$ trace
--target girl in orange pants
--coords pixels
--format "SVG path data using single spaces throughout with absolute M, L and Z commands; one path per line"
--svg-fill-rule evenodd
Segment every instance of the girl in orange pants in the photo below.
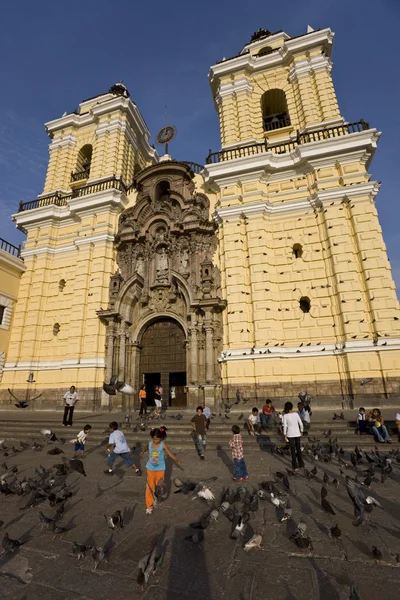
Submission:
M 150 431 L 151 441 L 146 445 L 141 453 L 141 457 L 148 450 L 149 454 L 149 458 L 146 465 L 147 473 L 146 498 L 146 514 L 152 514 L 154 507 L 154 495 L 158 482 L 163 481 L 165 472 L 165 453 L 178 464 L 182 463 L 168 448 L 164 441 L 166 437 L 166 427 L 161 427 L 159 428 L 155 428 Z

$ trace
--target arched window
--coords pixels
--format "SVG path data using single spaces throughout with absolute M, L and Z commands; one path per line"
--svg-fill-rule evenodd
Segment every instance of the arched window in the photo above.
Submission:
M 264 131 L 270 131 L 290 126 L 290 122 L 285 93 L 279 89 L 272 89 L 264 93 L 261 99 L 261 104 L 263 119 L 263 125 Z
M 303 253 L 302 246 L 299 244 L 294 244 L 293 247 L 293 253 L 296 259 L 297 259 L 301 258 Z
M 79 176 L 78 179 L 86 178 L 89 177 L 92 157 L 92 145 L 86 143 L 80 150 L 78 154 L 76 166 L 76 171 L 74 175 Z
M 63 279 L 62 278 L 59 282 L 59 290 L 61 293 L 64 289 L 66 285 L 66 281 Z
M 266 46 L 261 49 L 260 50 L 257 55 L 259 57 L 267 55 L 275 51 L 277 49 L 274 49 L 268 46 Z
M 170 183 L 167 181 L 161 181 L 157 184 L 156 189 L 156 199 L 159 200 L 166 200 L 169 198 L 170 194 Z
M 53 327 L 53 335 L 56 336 L 57 336 L 60 330 L 60 326 L 59 323 L 55 323 Z
M 304 313 L 308 313 L 310 310 L 311 305 L 310 303 L 310 299 L 307 297 L 302 297 L 299 302 L 300 308 Z

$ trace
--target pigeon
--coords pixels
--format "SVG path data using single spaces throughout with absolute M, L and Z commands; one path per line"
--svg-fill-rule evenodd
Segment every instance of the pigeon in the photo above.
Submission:
M 73 459 L 69 460 L 63 457 L 63 461 L 69 466 L 71 470 L 75 471 L 82 475 L 86 477 L 87 475 L 85 471 L 84 466 L 82 461 L 78 459 Z
M 218 520 L 219 512 L 217 509 L 215 509 L 211 511 L 210 516 L 213 521 L 217 521 Z
M 20 409 L 28 408 L 29 404 L 26 400 L 20 400 L 8 387 L 8 391 L 11 396 L 16 400 L 15 406 Z M 42 393 L 38 395 L 30 400 L 31 401 L 33 401 L 40 397 L 42 394 Z
M 72 552 L 76 557 L 77 555 L 78 560 L 84 558 L 86 551 L 92 548 L 93 547 L 85 545 L 81 544 L 78 544 L 75 540 L 72 545 Z
M 327 489 L 323 486 L 322 485 L 321 492 L 321 499 L 327 497 L 328 493 Z
M 317 468 L 315 467 L 310 471 L 310 475 L 313 477 L 316 477 L 317 473 Z
M 204 532 L 203 530 L 199 530 L 194 533 L 184 538 L 185 540 L 189 540 L 195 544 L 197 544 L 201 542 L 204 538 Z
M 242 420 L 244 415 L 243 412 L 239 415 L 238 420 Z
M 326 497 L 322 497 L 321 500 L 321 505 L 324 510 L 329 514 L 335 515 L 336 514 L 329 502 L 327 501 Z
M 374 506 L 382 508 L 381 504 L 377 500 L 371 496 L 366 496 L 363 488 L 361 484 L 350 477 L 346 475 L 346 488 L 349 495 L 353 503 L 354 509 L 354 514 L 357 520 L 358 518 L 360 522 L 359 524 L 365 519 L 365 512 L 371 512 Z
M 277 471 L 276 474 L 277 477 L 281 480 L 283 485 L 289 490 L 290 490 L 290 486 L 289 481 L 287 475 L 279 471 Z
M 94 569 L 97 569 L 97 567 L 105 558 L 106 554 L 103 547 L 94 547 L 92 550 L 92 557 L 94 561 Z
M 332 434 L 332 430 L 330 428 L 328 431 L 323 433 L 323 434 L 325 438 L 329 438 Z
M 48 517 L 45 515 L 44 515 L 42 511 L 39 511 L 39 520 L 42 524 L 41 530 L 42 529 L 43 529 L 46 525 L 48 529 L 52 523 L 53 525 L 55 522 L 56 521 L 52 518 Z
M 206 500 L 207 501 L 211 501 L 215 500 L 215 496 L 214 495 L 210 489 L 204 485 L 200 486 L 198 490 L 196 495 L 192 498 L 194 499 L 197 498 L 201 498 Z
M 122 529 L 123 527 L 123 522 L 122 515 L 120 510 L 116 510 L 113 514 L 109 516 L 105 515 L 104 516 L 109 527 L 114 530 L 116 528 Z
M 349 596 L 349 600 L 361 600 L 361 599 L 357 590 L 354 584 L 352 584 L 350 589 Z
M 196 522 L 190 523 L 190 527 L 196 529 L 205 529 L 209 526 L 211 518 L 211 512 L 207 512 L 201 517 L 200 521 Z
M 116 395 L 117 392 L 129 395 L 133 395 L 137 392 L 127 383 L 118 381 L 118 376 L 112 376 L 109 384 L 103 383 L 103 391 L 109 395 Z
M 56 447 L 54 448 L 53 448 L 48 451 L 47 450 L 47 454 L 51 455 L 55 455 L 64 454 L 64 451 L 61 449 L 57 447 Z
M 17 549 L 18 550 L 21 545 L 24 543 L 17 540 L 14 540 L 10 538 L 8 533 L 5 533 L 2 542 L 3 551 L 2 554 L 3 555 L 9 552 L 10 552 L 14 553 Z
M 59 441 L 55 434 L 49 429 L 41 429 L 40 432 L 48 441 L 52 442 Z
M 329 485 L 330 478 L 329 477 L 327 473 L 325 471 L 323 477 L 323 482 L 325 485 Z
M 154 501 L 154 505 L 156 505 L 163 501 L 167 498 L 168 494 L 167 486 L 166 485 L 163 479 L 162 479 L 157 482 L 157 483 L 155 491 L 153 495 Z
M 332 539 L 337 538 L 335 539 L 339 539 L 341 536 L 341 531 L 338 525 L 337 524 L 330 528 L 329 529 L 329 537 Z
M 373 558 L 377 561 L 382 559 L 382 553 L 376 546 L 372 546 L 372 554 Z
M 262 543 L 262 536 L 258 534 L 256 534 L 252 536 L 252 537 L 244 546 L 244 550 L 248 552 L 249 551 L 254 548 L 257 549 L 261 549 L 263 548 Z
M 292 516 L 292 508 L 289 502 L 288 500 L 283 510 L 284 512 L 284 514 L 282 518 L 281 517 L 281 522 L 285 521 L 286 520 L 290 520 Z
M 238 539 L 239 535 L 243 535 L 246 523 L 248 519 L 243 515 L 238 514 L 234 519 L 232 523 L 231 538 L 234 539 Z
M 57 536 L 61 539 L 63 535 L 64 535 L 71 529 L 57 525 L 55 521 L 52 521 L 54 522 L 50 524 L 50 528 L 49 528 L 54 534 L 53 540 Z
M 284 505 L 284 502 L 281 500 L 271 492 L 270 495 L 271 501 L 274 506 L 278 508 L 279 507 Z
M 161 544 L 161 537 L 154 545 L 152 549 L 139 561 L 138 565 L 138 569 L 137 582 L 141 587 L 142 591 L 147 583 L 151 574 L 156 572 L 156 568 L 161 565 L 163 560 L 163 556 Z M 202 534 L 204 537 L 204 532 L 200 531 L 195 533 L 198 535 Z
M 296 530 L 294 534 L 295 536 L 299 536 L 303 537 L 306 531 L 307 527 L 307 526 L 304 522 L 300 521 L 297 526 Z
M 309 549 L 311 552 L 313 549 L 311 538 L 307 537 L 297 536 L 295 534 L 291 536 L 290 535 L 290 539 L 295 542 L 299 549 L 304 550 Z

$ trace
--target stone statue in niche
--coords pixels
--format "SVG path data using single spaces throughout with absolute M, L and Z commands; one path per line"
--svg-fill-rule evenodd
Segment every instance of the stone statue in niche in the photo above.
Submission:
M 159 241 L 164 241 L 166 233 L 166 230 L 163 228 L 159 228 L 156 233 L 156 239 Z
M 187 272 L 189 268 L 189 253 L 187 248 L 184 248 L 181 254 L 180 259 L 179 271 L 183 273 Z
M 142 257 L 141 255 L 137 257 L 136 264 L 136 273 L 142 277 L 144 277 L 144 262 L 143 255 Z
M 169 269 L 168 257 L 166 253 L 166 249 L 163 247 L 156 253 L 156 278 L 157 282 L 162 283 L 166 283 L 169 279 L 168 275 Z

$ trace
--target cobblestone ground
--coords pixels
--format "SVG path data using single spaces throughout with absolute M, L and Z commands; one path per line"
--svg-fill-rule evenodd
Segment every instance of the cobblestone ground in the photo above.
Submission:
M 339 600 L 349 598 L 350 587 L 354 583 L 362 600 L 397 600 L 400 596 L 400 498 L 400 465 L 394 463 L 392 476 L 384 483 L 373 483 L 372 492 L 384 509 L 375 508 L 369 522 L 357 528 L 352 525 L 353 509 L 337 465 L 330 464 L 318 465 L 317 479 L 309 482 L 303 475 L 291 477 L 289 495 L 294 520 L 281 523 L 271 502 L 261 501 L 259 510 L 253 514 L 244 535 L 237 541 L 230 538 L 231 523 L 222 515 L 206 529 L 203 542 L 197 545 L 184 539 L 190 532 L 189 523 L 198 520 L 208 507 L 199 500 L 173 493 L 172 478 L 177 475 L 196 480 L 217 475 L 213 490 L 218 500 L 223 487 L 236 485 L 231 479 L 231 462 L 229 450 L 217 451 L 211 431 L 205 461 L 199 461 L 194 449 L 179 453 L 184 469 L 168 464 L 167 483 L 172 489 L 168 498 L 151 516 L 146 516 L 144 500 L 145 477 L 138 477 L 120 463 L 113 478 L 104 475 L 105 451 L 97 446 L 90 448 L 85 463 L 87 478 L 72 472 L 67 479 L 74 492 L 61 523 L 70 529 L 61 540 L 53 539 L 53 534 L 41 529 L 38 516 L 39 509 L 49 516 L 54 514 L 47 501 L 37 507 L 24 509 L 26 497 L 0 495 L 1 538 L 7 530 L 11 538 L 26 542 L 16 554 L 7 554 L 0 559 L 0 597 L 4 600 L 53 600 L 118 598 L 122 600 L 139 598 L 155 600 L 269 600 Z M 276 471 L 290 467 L 289 459 L 260 451 L 253 451 L 246 456 L 250 478 L 246 485 L 250 490 L 262 480 L 274 478 Z M 143 591 L 137 583 L 137 564 L 159 535 L 163 535 L 164 561 Z M 47 468 L 62 461 L 44 452 L 36 453 L 28 450 L 6 458 L 8 468 L 18 464 L 20 478 L 34 474 L 34 468 L 41 464 Z M 80 561 L 71 552 L 74 539 L 80 543 L 103 545 L 108 551 L 108 563 L 102 562 L 95 571 L 90 553 Z M 288 537 L 300 519 L 305 520 L 314 551 L 300 551 Z M 328 498 L 336 512 L 335 516 L 327 515 L 320 507 L 321 480 L 324 472 L 340 480 L 339 490 L 328 485 Z M 120 509 L 125 521 L 124 529 L 112 532 L 107 526 L 104 516 Z M 262 534 L 264 550 L 244 551 L 243 546 L 254 532 Z M 343 532 L 340 540 L 331 540 L 326 531 L 336 523 Z M 374 544 L 382 553 L 382 560 L 376 562 L 371 554 Z M 307 466 L 313 468 L 314 464 L 307 460 Z M 65 452 L 72 450 L 64 445 Z

